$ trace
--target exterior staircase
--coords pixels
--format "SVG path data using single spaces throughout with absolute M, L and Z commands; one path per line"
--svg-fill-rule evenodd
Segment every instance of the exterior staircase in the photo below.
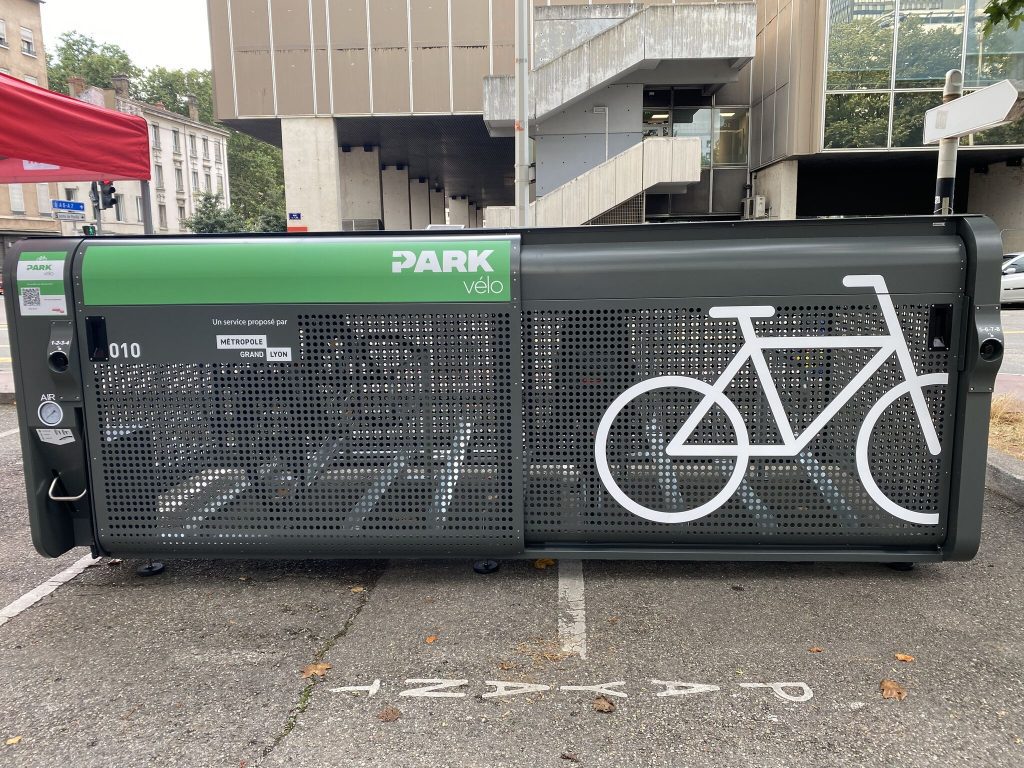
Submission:
M 531 204 L 533 221 L 536 226 L 551 227 L 584 225 L 642 193 L 653 190 L 680 191 L 687 185 L 699 181 L 701 168 L 701 139 L 694 137 L 659 137 L 648 138 L 555 189 Z M 485 209 L 485 226 L 489 228 L 507 228 L 516 226 L 515 206 L 490 206 Z

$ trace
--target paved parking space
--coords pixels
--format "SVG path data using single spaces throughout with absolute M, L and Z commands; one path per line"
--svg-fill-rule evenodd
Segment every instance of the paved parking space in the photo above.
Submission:
M 1024 580 L 1019 567 L 1024 530 L 1020 507 L 990 496 L 982 554 L 973 562 L 936 564 L 902 574 L 877 565 L 596 562 L 584 563 L 586 659 L 565 655 L 559 625 L 559 569 L 509 561 L 496 575 L 477 576 L 465 561 L 194 561 L 172 562 L 164 576 L 142 580 L 128 561 L 117 567 L 102 561 L 0 628 L 0 737 L 22 739 L 0 749 L 0 765 L 377 766 L 707 766 L 932 765 L 938 761 L 1015 767 L 1024 761 L 1024 630 L 1020 612 Z M 0 439 L 0 489 L 5 527 L 2 586 L 7 596 L 60 570 L 62 563 L 35 557 L 28 544 L 16 440 Z M 883 700 L 878 684 L 888 677 L 907 689 L 905 701 Z M 302 679 L 304 666 L 330 663 L 323 678 Z M 602 691 L 616 711 L 596 712 L 592 704 Z M 912 654 L 915 662 L 898 662 L 896 652 Z M 10 422 L 9 408 L 0 408 L 0 424 Z

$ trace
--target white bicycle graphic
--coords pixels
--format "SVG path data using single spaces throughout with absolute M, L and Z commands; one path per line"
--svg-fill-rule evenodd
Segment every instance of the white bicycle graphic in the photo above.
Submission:
M 725 306 L 709 308 L 711 318 L 735 318 L 743 337 L 743 344 L 714 384 L 685 376 L 659 376 L 632 385 L 613 401 L 599 423 L 595 440 L 595 457 L 599 474 L 610 495 L 625 509 L 645 519 L 665 523 L 689 522 L 714 513 L 732 497 L 744 480 L 750 457 L 797 457 L 891 356 L 895 354 L 905 379 L 887 392 L 870 408 L 859 431 L 856 444 L 856 465 L 860 480 L 871 499 L 892 516 L 915 524 L 938 524 L 939 514 L 915 512 L 894 502 L 883 493 L 871 475 L 869 460 L 869 444 L 874 426 L 888 406 L 904 394 L 910 395 L 929 452 L 936 457 L 942 448 L 926 402 L 924 388 L 947 385 L 948 373 L 918 375 L 884 279 L 881 275 L 847 275 L 842 281 L 847 288 L 872 288 L 876 293 L 888 334 L 860 336 L 756 337 L 753 319 L 774 316 L 775 306 Z M 670 457 L 732 457 L 737 461 L 725 486 L 712 499 L 689 510 L 666 512 L 647 507 L 630 498 L 618 485 L 609 466 L 606 447 L 613 422 L 629 403 L 654 389 L 689 389 L 704 397 L 663 450 Z M 796 435 L 790 424 L 764 354 L 764 350 L 859 348 L 879 350 L 804 430 Z M 751 444 L 743 418 L 735 404 L 723 392 L 749 360 L 752 364 L 781 436 L 782 443 Z M 691 444 L 686 441 L 715 405 L 723 411 L 735 434 L 735 444 Z

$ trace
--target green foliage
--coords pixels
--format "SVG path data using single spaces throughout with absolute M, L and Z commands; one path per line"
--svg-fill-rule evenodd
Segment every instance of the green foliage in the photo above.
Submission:
M 89 37 L 75 32 L 66 32 L 59 37 L 57 46 L 47 56 L 49 90 L 69 94 L 68 77 L 83 76 L 87 84 L 103 88 L 112 88 L 112 77 L 121 74 L 127 75 L 132 81 L 132 97 L 137 93 L 135 83 L 142 73 L 141 69 L 134 64 L 126 51 L 119 46 L 105 43 L 101 44 Z
M 232 207 L 224 208 L 221 194 L 203 193 L 200 197 L 195 213 L 181 222 L 181 226 L 189 231 L 199 234 L 242 232 L 249 230 L 246 222 Z
M 1024 19 L 1024 0 L 992 0 L 985 8 L 985 14 L 987 18 L 984 28 L 986 32 L 990 32 L 1000 25 L 1005 24 L 1010 30 L 1017 30 Z
M 213 96 L 211 74 L 208 70 L 171 70 L 161 67 L 155 67 L 145 73 L 139 84 L 139 99 L 151 104 L 162 102 L 167 110 L 188 116 L 187 96 L 192 95 L 197 101 L 199 121 L 214 125 Z
M 246 134 L 232 132 L 228 142 L 229 173 L 232 197 L 235 206 L 243 217 L 255 223 L 265 216 L 280 216 L 281 226 L 275 230 L 263 229 L 257 231 L 284 231 L 285 211 L 283 165 L 281 150 Z
M 885 147 L 888 124 L 888 95 L 879 93 L 856 93 L 854 94 L 830 94 L 826 98 L 825 132 L 825 148 L 860 148 Z
M 51 90 L 68 94 L 68 77 L 82 76 L 90 86 L 112 88 L 112 76 L 125 73 L 131 80 L 130 93 L 132 97 L 151 104 L 162 103 L 167 110 L 188 116 L 188 95 L 195 96 L 200 122 L 215 125 L 211 73 L 206 70 L 176 70 L 158 67 L 143 72 L 119 46 L 99 43 L 88 36 L 70 32 L 61 36 L 52 54 L 48 55 L 48 76 Z M 195 215 L 188 220 L 198 229 L 189 227 L 193 232 L 246 231 L 285 231 L 285 212 L 283 166 L 281 150 L 257 139 L 228 129 L 227 155 L 233 204 L 231 208 L 223 209 L 219 198 L 215 203 L 203 198 Z

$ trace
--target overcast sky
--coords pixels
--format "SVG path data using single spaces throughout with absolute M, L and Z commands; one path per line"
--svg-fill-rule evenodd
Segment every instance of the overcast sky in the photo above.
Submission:
M 66 31 L 75 31 L 93 38 L 99 42 L 114 43 L 125 49 L 136 64 L 144 68 L 162 66 L 173 69 L 210 68 L 209 35 L 206 0 L 45 0 L 42 9 L 44 41 L 48 52 L 54 48 L 58 37 Z

